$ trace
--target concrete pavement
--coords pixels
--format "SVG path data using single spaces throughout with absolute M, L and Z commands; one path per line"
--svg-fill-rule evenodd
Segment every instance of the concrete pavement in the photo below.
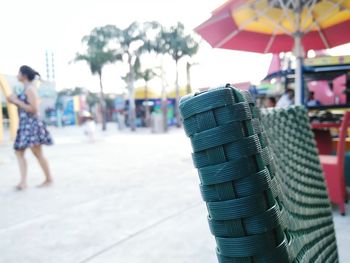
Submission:
M 0 263 L 107 263 L 111 262 L 146 263 L 162 262 L 173 263 L 207 263 L 216 262 L 215 251 L 215 242 L 209 232 L 206 220 L 206 208 L 200 197 L 198 186 L 199 181 L 190 158 L 191 149 L 188 141 L 180 130 L 173 130 L 167 135 L 152 135 L 143 130 L 133 134 L 126 132 L 118 133 L 113 126 L 106 134 L 99 134 L 97 142 L 93 144 L 86 142 L 81 130 L 76 128 L 68 128 L 52 131 L 58 144 L 45 149 L 50 160 L 55 179 L 55 186 L 47 189 L 38 189 L 33 187 L 43 179 L 38 166 L 32 156 L 28 153 L 30 189 L 22 192 L 16 192 L 12 189 L 18 178 L 16 161 L 9 144 L 0 146 Z M 341 258 L 341 262 L 350 262 L 350 253 L 347 249 L 350 242 L 350 214 L 343 218 L 335 212 L 335 219 Z

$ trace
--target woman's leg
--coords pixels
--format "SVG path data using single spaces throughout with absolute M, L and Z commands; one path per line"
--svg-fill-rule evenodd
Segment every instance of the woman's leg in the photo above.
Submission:
M 37 159 L 43 171 L 45 176 L 45 181 L 39 186 L 49 186 L 53 181 L 49 167 L 49 165 L 47 159 L 45 158 L 43 154 L 42 148 L 39 144 L 39 146 L 35 146 L 31 148 L 31 150 L 34 155 Z
M 20 178 L 20 183 L 18 184 L 16 188 L 19 190 L 22 190 L 26 188 L 27 186 L 27 162 L 25 158 L 25 150 L 16 150 L 15 153 L 16 154 L 19 166 L 21 179 Z

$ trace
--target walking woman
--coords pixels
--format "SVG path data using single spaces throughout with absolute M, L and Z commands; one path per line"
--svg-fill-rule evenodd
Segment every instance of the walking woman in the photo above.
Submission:
M 51 136 L 47 130 L 44 122 L 39 119 L 38 113 L 39 109 L 38 110 L 39 103 L 35 83 L 36 79 L 40 77 L 39 73 L 34 70 L 30 67 L 25 65 L 20 67 L 18 75 L 18 80 L 24 84 L 24 90 L 19 96 L 12 95 L 7 98 L 9 102 L 15 104 L 18 108 L 20 121 L 14 145 L 15 152 L 17 157 L 20 170 L 21 179 L 19 184 L 16 186 L 17 190 L 24 190 L 27 186 L 27 162 L 25 158 L 25 153 L 27 149 L 30 149 L 38 161 L 45 175 L 45 181 L 39 186 L 43 187 L 50 186 L 53 182 L 47 159 L 43 155 L 42 145 L 52 145 L 53 143 Z

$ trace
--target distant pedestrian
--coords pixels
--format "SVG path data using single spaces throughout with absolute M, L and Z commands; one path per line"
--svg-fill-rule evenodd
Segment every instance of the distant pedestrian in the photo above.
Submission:
M 310 90 L 308 99 L 307 104 L 307 106 L 310 107 L 314 107 L 321 106 L 321 104 L 319 100 L 315 99 L 315 95 L 313 91 L 311 91 Z
M 276 107 L 276 101 L 275 97 L 268 97 L 266 101 L 266 107 L 268 108 L 272 108 Z
M 25 156 L 26 149 L 30 149 L 38 161 L 45 175 L 45 181 L 39 186 L 42 187 L 50 186 L 53 181 L 47 160 L 44 156 L 42 148 L 42 145 L 52 145 L 53 143 L 51 136 L 46 128 L 46 124 L 39 118 L 39 101 L 35 84 L 36 79 L 40 77 L 40 74 L 29 66 L 21 66 L 18 75 L 18 79 L 24 86 L 24 91 L 17 96 L 12 95 L 7 98 L 8 101 L 18 107 L 20 121 L 14 145 L 15 152 L 17 157 L 20 170 L 21 179 L 19 184 L 16 186 L 17 190 L 24 190 L 27 186 L 27 162 Z
M 81 115 L 83 120 L 83 125 L 84 133 L 88 138 L 89 142 L 95 142 L 96 134 L 96 124 L 93 117 L 90 112 L 86 111 L 83 111 Z
M 294 90 L 289 88 L 288 88 L 285 93 L 281 97 L 278 101 L 276 105 L 277 108 L 285 108 L 294 104 Z
M 121 110 L 117 112 L 117 124 L 118 130 L 122 131 L 123 130 L 125 129 L 125 124 L 126 126 L 125 121 L 126 117 L 125 116 L 126 114 L 124 110 Z

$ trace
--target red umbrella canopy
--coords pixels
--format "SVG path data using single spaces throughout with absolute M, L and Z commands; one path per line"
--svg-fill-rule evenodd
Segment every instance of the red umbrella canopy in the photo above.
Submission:
M 217 9 L 212 13 L 212 17 L 196 28 L 197 32 L 214 47 L 219 48 L 265 53 L 275 53 L 291 51 L 295 44 L 295 40 L 297 36 L 302 37 L 301 44 L 306 51 L 312 49 L 316 50 L 329 48 L 350 42 L 350 0 L 259 0 L 255 1 L 239 0 L 230 0 Z

